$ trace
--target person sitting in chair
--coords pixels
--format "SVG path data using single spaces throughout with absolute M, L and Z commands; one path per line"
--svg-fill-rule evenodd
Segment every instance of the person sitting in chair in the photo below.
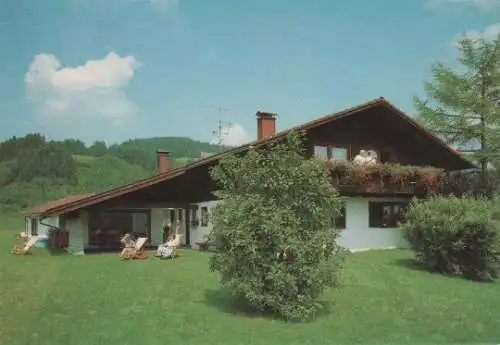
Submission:
M 155 256 L 158 257 L 167 258 L 172 256 L 174 249 L 174 238 L 170 233 L 167 237 L 167 241 L 164 243 L 159 245 Z

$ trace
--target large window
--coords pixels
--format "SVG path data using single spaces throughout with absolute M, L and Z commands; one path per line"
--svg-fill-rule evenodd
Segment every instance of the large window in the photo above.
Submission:
M 347 160 L 348 158 L 348 152 L 347 148 L 341 147 L 332 147 L 331 150 L 331 155 L 330 159 L 335 160 Z
M 408 207 L 408 203 L 402 202 L 369 202 L 369 226 L 372 228 L 378 228 L 397 227 L 398 222 L 403 221 Z
M 138 236 L 151 238 L 150 219 L 150 215 L 148 211 L 136 210 L 138 211 L 128 210 L 112 211 L 90 212 L 88 221 L 89 231 L 89 245 L 93 247 L 106 247 L 111 248 L 116 247 L 120 247 L 120 238 L 127 233 L 132 233 Z
M 314 156 L 317 158 L 327 159 L 334 160 L 347 160 L 349 159 L 349 155 L 348 150 L 346 147 L 340 147 L 328 145 L 315 145 L 314 148 Z
M 318 158 L 327 159 L 328 159 L 328 147 L 326 146 L 314 146 L 314 157 Z

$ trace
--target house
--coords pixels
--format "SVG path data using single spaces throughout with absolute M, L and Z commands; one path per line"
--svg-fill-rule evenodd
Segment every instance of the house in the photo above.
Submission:
M 345 183 L 353 180 L 333 174 L 335 183 L 341 194 L 346 197 L 343 215 L 335 220 L 336 228 L 343 228 L 340 244 L 351 249 L 367 249 L 397 247 L 405 244 L 396 228 L 397 220 L 402 216 L 411 198 L 424 192 L 420 187 L 428 185 L 429 176 L 437 177 L 436 169 L 424 168 L 429 166 L 448 171 L 455 171 L 473 168 L 471 164 L 442 141 L 383 98 L 379 98 L 354 107 L 332 114 L 276 134 L 276 114 L 257 112 L 257 140 L 223 153 L 206 157 L 182 167 L 170 169 L 168 151 L 157 151 L 157 175 L 97 194 L 67 199 L 44 206 L 41 212 L 34 214 L 39 224 L 53 223 L 69 231 L 69 249 L 78 255 L 94 248 L 117 248 L 120 235 L 131 231 L 141 233 L 148 237 L 150 245 L 157 245 L 162 242 L 164 224 L 178 224 L 185 245 L 193 246 L 211 231 L 210 209 L 220 202 L 212 194 L 216 186 L 209 173 L 209 169 L 218 163 L 226 154 L 243 153 L 251 147 L 263 148 L 271 142 L 283 139 L 290 130 L 302 130 L 305 134 L 305 143 L 308 154 L 326 159 L 334 172 L 340 166 L 342 171 L 354 167 L 351 162 L 360 151 L 365 149 L 377 152 L 380 167 L 413 167 L 394 173 L 392 177 L 400 175 L 404 171 L 417 179 L 383 183 L 385 176 L 380 171 L 377 184 L 364 179 L 361 183 Z
M 27 234 L 39 236 L 40 239 L 48 239 L 50 228 L 64 228 L 64 217 L 54 216 L 49 216 L 42 219 L 40 216 L 48 210 L 57 206 L 89 197 L 94 194 L 83 194 L 81 195 L 70 195 L 58 200 L 50 201 L 38 206 L 24 210 L 20 213 L 25 217 L 25 231 Z

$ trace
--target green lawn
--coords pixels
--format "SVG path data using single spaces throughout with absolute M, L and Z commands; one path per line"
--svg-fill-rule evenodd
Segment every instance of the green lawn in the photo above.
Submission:
M 177 261 L 149 261 L 119 262 L 117 254 L 97 254 L 81 257 L 51 256 L 42 249 L 35 249 L 32 256 L 15 257 L 8 254 L 13 241 L 13 231 L 0 231 L 0 344 L 68 345 L 185 344 L 338 344 L 361 343 L 371 344 L 394 343 L 498 343 L 500 339 L 500 283 L 475 283 L 457 278 L 446 278 L 410 267 L 410 253 L 403 250 L 358 253 L 350 257 L 343 276 L 344 286 L 340 292 L 328 291 L 322 300 L 331 304 L 331 310 L 320 314 L 315 321 L 302 324 L 293 324 L 263 316 L 245 314 L 232 307 L 232 303 L 218 288 L 218 277 L 208 271 L 207 262 L 210 254 L 184 250 Z

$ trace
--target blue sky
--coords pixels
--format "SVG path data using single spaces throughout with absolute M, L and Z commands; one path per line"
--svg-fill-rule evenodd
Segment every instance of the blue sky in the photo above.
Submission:
M 455 57 L 453 39 L 464 33 L 490 35 L 500 30 L 500 0 L 357 0 L 347 1 L 325 0 L 255 0 L 249 1 L 203 0 L 0 0 L 0 109 L 0 140 L 34 131 L 42 132 L 52 139 L 76 137 L 86 141 L 103 140 L 112 143 L 130 138 L 160 136 L 185 136 L 204 141 L 211 141 L 218 119 L 233 125 L 227 131 L 226 143 L 235 144 L 256 138 L 255 111 L 260 110 L 278 112 L 278 131 L 321 116 L 381 96 L 409 113 L 413 112 L 412 95 L 422 93 L 422 82 L 429 78 L 429 65 L 436 60 L 452 63 Z

